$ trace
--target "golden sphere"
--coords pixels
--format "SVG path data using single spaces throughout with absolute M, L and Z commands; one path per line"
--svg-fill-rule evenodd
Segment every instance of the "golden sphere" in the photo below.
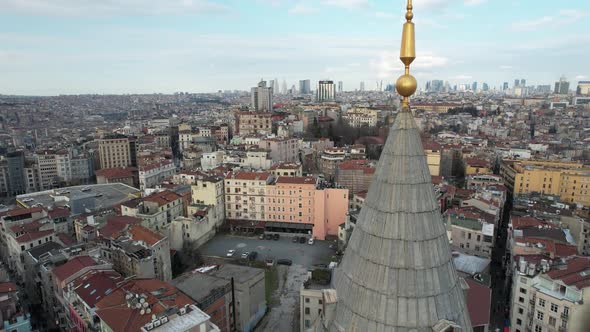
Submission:
M 405 17 L 407 21 L 411 21 L 413 18 L 413 13 L 409 11 L 405 14 Z
M 407 74 L 403 74 L 405 75 L 400 76 L 396 82 L 396 89 L 398 93 L 399 94 L 404 97 L 408 97 L 410 96 L 416 91 L 417 87 L 417 82 L 415 78 L 411 75 Z

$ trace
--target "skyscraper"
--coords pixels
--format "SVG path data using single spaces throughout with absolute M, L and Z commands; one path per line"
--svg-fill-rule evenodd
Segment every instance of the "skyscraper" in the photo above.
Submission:
M 283 94 L 287 94 L 288 92 L 287 84 L 285 79 L 283 79 L 281 89 L 281 93 Z
M 338 87 L 337 91 L 340 93 L 344 92 L 343 91 L 343 81 L 338 81 Z
M 556 94 L 568 94 L 569 90 L 569 83 L 566 78 L 567 77 L 562 76 L 559 81 L 555 83 L 555 87 L 554 92 Z
M 253 108 L 257 111 L 272 111 L 273 95 L 273 91 L 272 87 L 267 87 L 266 81 L 262 80 L 258 83 L 258 86 L 251 89 L 251 103 Z
M 473 82 L 471 88 L 472 91 L 475 92 L 477 91 L 477 82 Z
M 437 92 L 441 92 L 443 89 L 443 84 L 444 84 L 442 80 L 432 80 L 431 86 L 432 90 L 432 91 Z
M 339 267 L 334 271 L 333 284 L 337 293 L 337 303 L 331 324 L 325 324 L 332 332 L 373 331 L 472 331 L 462 284 L 453 264 L 451 252 L 445 228 L 432 186 L 432 182 L 427 162 L 421 142 L 420 133 L 409 106 L 409 98 L 417 89 L 417 81 L 409 72 L 409 66 L 415 58 L 414 29 L 411 0 L 408 0 L 407 10 L 401 45 L 400 58 L 405 65 L 406 71 L 396 82 L 397 93 L 403 97 L 400 111 L 390 132 L 379 161 L 363 206 Z
M 514 83 L 514 87 L 518 87 L 520 84 L 520 80 L 519 79 L 515 79 Z
M 317 94 L 317 101 L 333 101 L 335 98 L 335 86 L 333 81 L 329 80 L 321 80 L 323 81 L 319 81 L 318 85 Z
M 360 91 L 365 91 L 365 83 L 366 82 L 362 81 L 360 83 Z
M 130 167 L 128 166 L 137 167 L 136 137 L 128 137 L 123 135 L 113 134 L 114 135 L 109 135 L 99 140 L 99 156 L 101 169 L 124 167 Z
M 311 93 L 310 84 L 310 80 L 308 79 L 306 80 L 300 80 L 299 83 L 299 93 L 302 94 L 307 94 Z
M 526 87 L 526 81 L 525 79 L 521 79 L 520 82 L 520 86 L 525 87 Z
M 280 93 L 278 80 L 279 79 L 275 78 L 270 86 L 273 90 L 273 93 L 278 94 Z
M 482 85 L 482 91 L 488 91 L 489 89 L 489 88 L 488 84 L 484 82 Z
M 509 87 L 508 82 L 504 82 L 503 85 L 503 90 L 508 90 Z

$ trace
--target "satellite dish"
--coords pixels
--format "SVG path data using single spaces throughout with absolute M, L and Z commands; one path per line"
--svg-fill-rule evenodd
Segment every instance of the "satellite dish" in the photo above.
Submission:
M 156 318 L 157 318 L 155 314 L 152 315 L 152 320 L 156 320 Z
M 139 308 L 137 309 L 141 308 L 141 304 L 139 303 L 137 303 L 136 306 L 136 308 Z
M 140 315 L 144 315 L 145 314 L 145 310 L 143 309 L 141 309 L 140 314 Z
M 144 308 L 146 308 L 150 305 L 146 302 L 144 302 L 143 305 Z
M 143 298 L 140 298 L 140 303 L 144 303 L 145 302 L 145 298 L 141 297 Z
M 146 314 L 147 312 L 148 314 L 151 313 L 151 308 L 147 308 L 146 310 Z

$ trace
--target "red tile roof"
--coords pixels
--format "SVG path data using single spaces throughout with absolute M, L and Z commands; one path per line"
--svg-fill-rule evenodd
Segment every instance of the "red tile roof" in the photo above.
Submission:
M 284 162 L 282 163 L 277 163 L 272 165 L 270 169 L 272 170 L 281 169 L 299 169 L 301 166 L 301 164 L 296 163 L 292 163 Z
M 124 178 L 133 177 L 133 172 L 137 170 L 135 167 L 120 167 L 116 168 L 113 168 L 97 170 L 96 173 L 97 176 L 101 176 L 110 179 Z
M 13 233 L 18 234 L 16 233 L 27 232 L 36 231 L 44 225 L 38 221 L 35 221 L 37 220 L 24 224 L 10 225 L 10 229 Z
M 65 217 L 69 217 L 70 215 L 70 211 L 68 208 L 62 207 L 57 207 L 52 210 L 48 211 L 48 214 L 51 219 L 53 219 Z
M 0 282 L 0 293 L 5 293 L 14 292 L 18 291 L 17 287 L 14 283 L 8 282 Z
M 156 162 L 146 165 L 140 167 L 140 171 L 148 171 L 162 167 L 164 167 L 172 164 L 172 161 L 170 160 L 163 160 L 165 161 Z
M 566 269 L 553 269 L 546 273 L 551 279 L 563 281 L 566 285 L 571 285 L 575 286 L 579 289 L 584 288 L 590 286 L 590 274 L 586 273 L 582 274 L 584 272 L 590 270 L 590 257 L 575 257 L 567 261 Z
M 363 170 L 365 174 L 372 174 L 374 173 L 376 169 L 371 165 L 370 164 L 368 160 L 360 159 L 350 159 L 352 160 L 348 160 L 344 161 L 337 166 L 341 170 Z
M 181 196 L 176 193 L 171 191 L 166 190 L 160 192 L 154 193 L 148 196 L 143 199 L 144 201 L 153 202 L 158 204 L 158 206 L 162 206 L 182 198 Z
M 195 303 L 189 297 L 170 284 L 156 279 L 133 279 L 124 282 L 121 286 L 108 295 L 103 298 L 96 303 L 96 313 L 100 318 L 113 332 L 140 331 L 142 326 L 150 322 L 152 315 L 160 315 L 166 312 L 167 308 L 181 307 Z M 128 293 L 139 294 L 145 294 L 148 305 L 151 310 L 151 314 L 147 315 L 141 315 L 139 309 L 129 307 L 126 298 Z
M 424 141 L 422 142 L 423 146 L 424 151 L 425 150 L 435 151 L 439 151 L 443 148 L 442 147 L 438 142 L 432 141 Z
M 266 181 L 271 175 L 270 173 L 264 172 L 232 172 L 232 173 L 227 174 L 226 179 L 247 180 L 264 180 Z
M 465 279 L 469 286 L 469 289 L 467 293 L 467 304 L 468 310 L 471 320 L 472 326 L 476 326 L 485 325 L 490 323 L 491 295 L 491 290 L 489 287 L 482 285 L 471 279 Z
M 93 258 L 89 256 L 78 256 L 74 257 L 64 264 L 52 270 L 52 272 L 56 279 L 60 282 L 65 281 L 69 277 L 86 267 L 97 265 Z
M 57 237 L 65 246 L 70 246 L 76 243 L 77 243 L 70 235 L 63 233 L 59 233 L 58 232 Z
M 317 181 L 318 180 L 314 177 L 295 177 L 279 176 L 276 181 L 276 184 L 310 184 L 314 186 Z
M 552 227 L 553 228 L 550 224 L 544 221 L 538 219 L 531 216 L 513 216 L 515 215 L 511 216 L 511 222 L 514 229 L 521 229 L 531 227 L 535 227 L 548 225 Z
M 118 216 L 107 219 L 106 225 L 99 229 L 99 235 L 106 238 L 114 239 L 118 237 L 129 225 L 138 224 L 142 223 L 142 219 L 134 217 L 124 216 Z
M 142 241 L 146 243 L 150 246 L 154 245 L 163 239 L 164 239 L 164 236 L 150 229 L 140 225 L 134 225 L 129 228 L 128 232 L 132 239 L 136 241 Z
M 489 163 L 485 160 L 477 158 L 466 158 L 465 161 L 466 164 L 472 167 L 478 167 L 482 168 L 485 167 L 489 167 Z
M 44 210 L 43 209 L 42 207 L 34 207 L 32 208 L 20 209 L 16 209 L 5 212 L 4 215 L 10 217 L 19 216 L 27 214 L 38 213 Z
M 90 308 L 94 308 L 96 303 L 105 296 L 109 295 L 112 291 L 116 289 L 118 283 L 124 281 L 124 278 L 117 272 L 113 270 L 100 271 L 92 270 L 73 280 L 72 283 L 76 293 Z
M 41 231 L 29 232 L 20 236 L 15 239 L 19 243 L 26 243 L 45 237 L 54 233 L 54 230 L 43 230 L 45 231 Z

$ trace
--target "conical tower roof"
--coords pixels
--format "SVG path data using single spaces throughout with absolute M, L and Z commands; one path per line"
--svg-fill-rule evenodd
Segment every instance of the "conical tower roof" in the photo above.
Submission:
M 329 331 L 432 331 L 434 326 L 442 320 L 448 320 L 461 327 L 463 331 L 470 331 L 471 327 L 463 291 L 454 266 L 446 232 L 435 197 L 428 166 L 421 142 L 419 131 L 411 112 L 407 109 L 399 113 L 392 127 L 359 217 L 340 266 L 335 272 L 333 285 L 337 291 L 338 301 L 335 316 Z

